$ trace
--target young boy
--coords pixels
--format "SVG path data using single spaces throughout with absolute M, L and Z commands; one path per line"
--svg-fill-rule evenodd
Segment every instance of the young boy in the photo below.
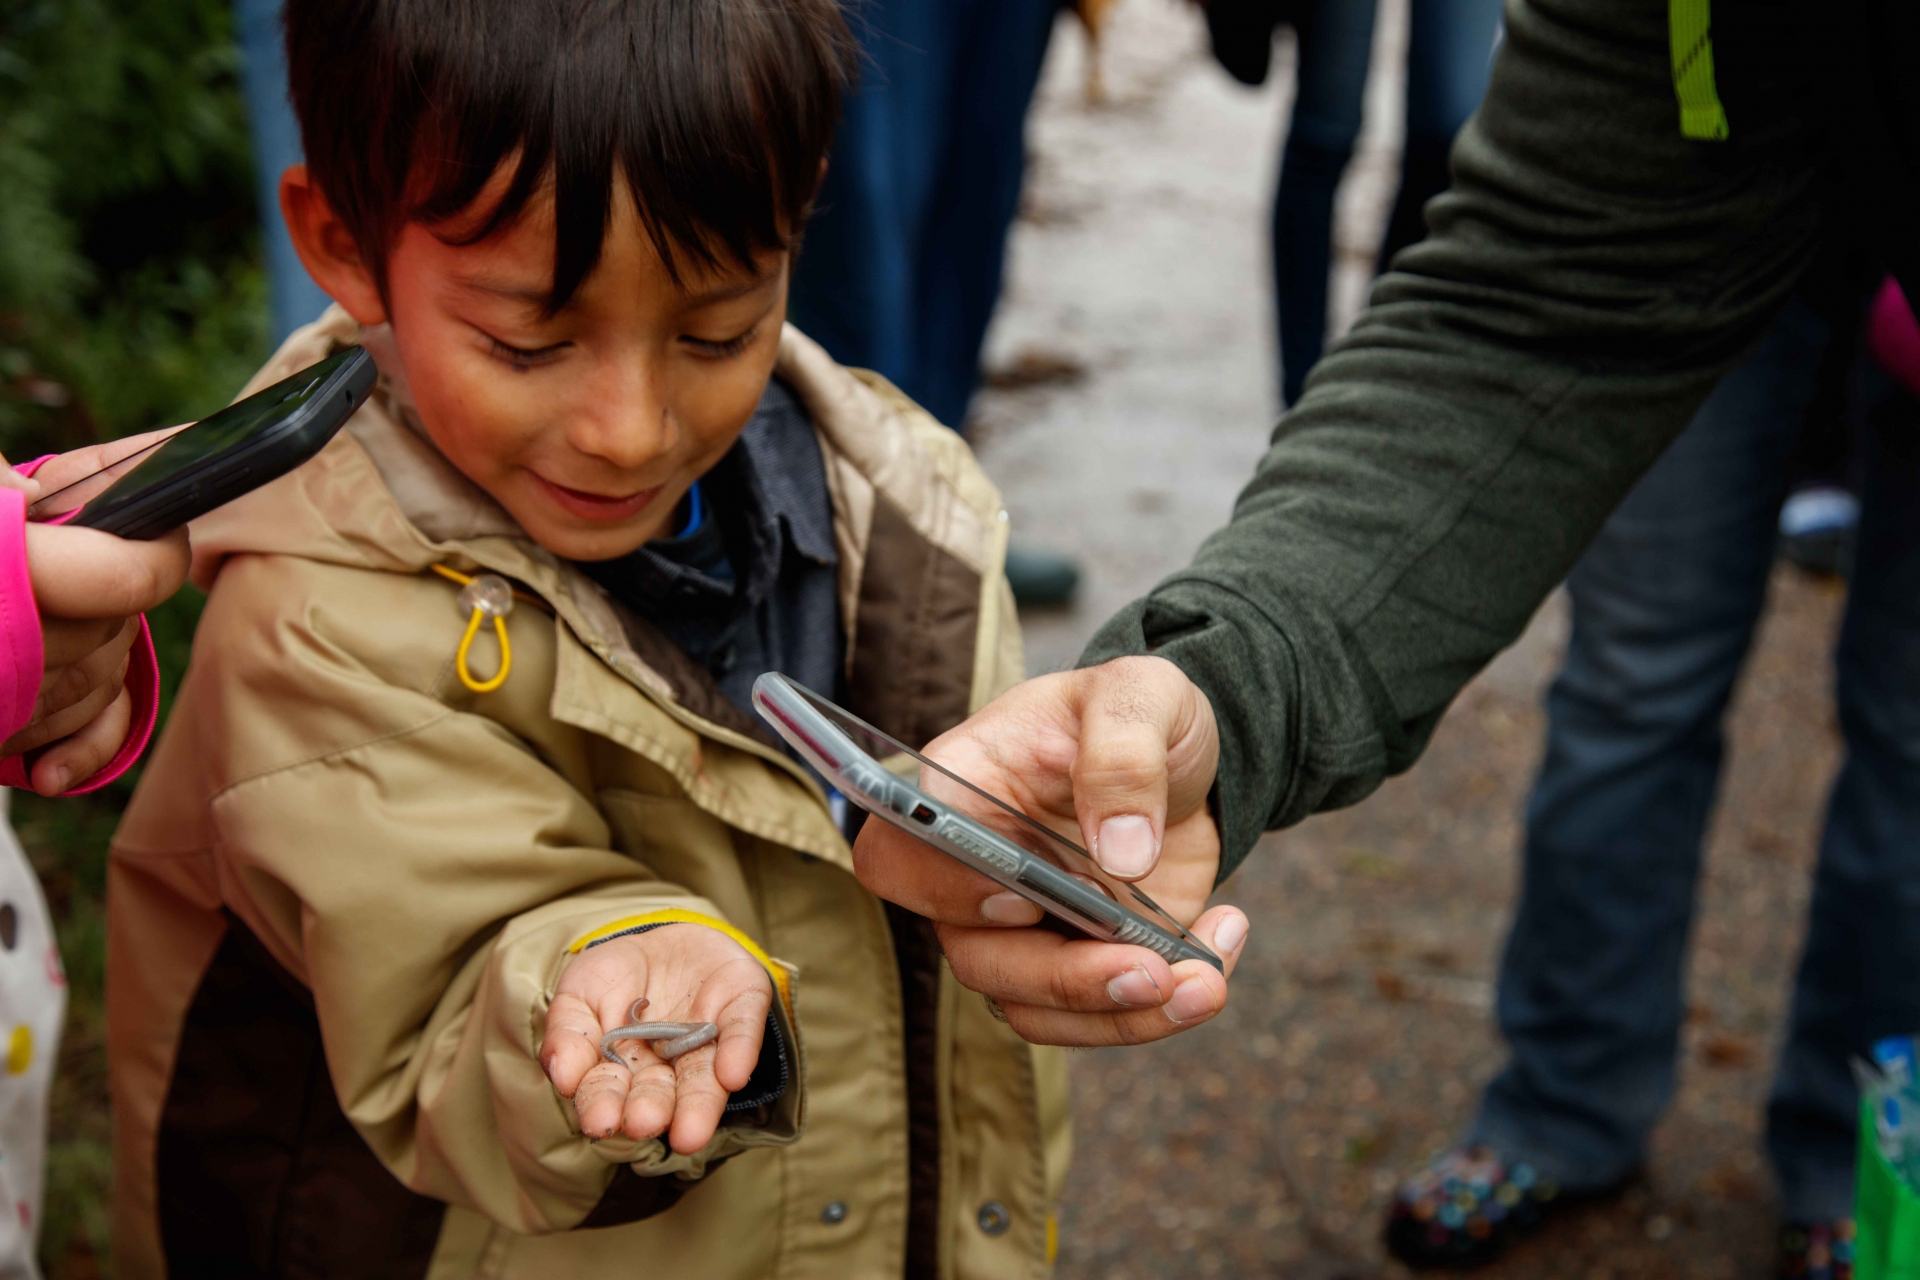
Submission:
M 190 674 L 112 851 L 109 1020 L 117 1140 L 115 1265 L 125 1277 L 1039 1276 L 1047 1272 L 1067 1140 L 1059 1060 L 1022 1042 L 943 972 L 929 929 L 862 891 L 826 796 L 747 710 L 753 677 L 777 668 L 847 703 L 900 738 L 923 743 L 1019 677 L 1019 641 L 1001 570 L 1007 525 L 996 494 L 957 439 L 879 379 L 842 369 L 782 321 L 791 257 L 824 161 L 847 58 L 834 0 L 294 0 L 286 13 L 292 84 L 310 162 L 285 175 L 282 202 L 307 268 L 340 305 L 291 339 L 254 381 L 278 379 L 350 342 L 376 350 L 385 376 L 376 395 L 314 463 L 195 525 L 198 579 L 211 587 Z M 639 1041 L 620 1046 L 636 1067 L 601 1061 L 597 1045 L 643 996 L 646 1019 L 714 1021 L 719 1041 L 664 1063 Z

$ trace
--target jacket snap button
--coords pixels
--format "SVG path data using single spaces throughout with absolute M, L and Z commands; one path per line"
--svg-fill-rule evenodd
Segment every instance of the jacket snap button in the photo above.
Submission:
M 990 1201 L 983 1204 L 978 1211 L 977 1220 L 980 1229 L 989 1236 L 1000 1236 L 1007 1231 L 1011 1223 L 1010 1214 L 1004 1205 L 997 1201 Z
M 827 1204 L 822 1210 L 820 1216 L 822 1223 L 829 1225 L 836 1225 L 844 1221 L 848 1215 L 848 1205 L 843 1201 L 835 1200 Z

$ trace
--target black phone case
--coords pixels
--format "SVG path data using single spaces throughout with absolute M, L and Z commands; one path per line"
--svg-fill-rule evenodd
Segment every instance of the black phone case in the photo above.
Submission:
M 372 357 L 363 348 L 328 379 L 328 384 L 282 423 L 152 489 L 130 493 L 116 500 L 112 489 L 86 505 L 69 524 L 98 529 L 131 540 L 152 540 L 293 470 L 319 452 L 369 396 L 379 376 Z

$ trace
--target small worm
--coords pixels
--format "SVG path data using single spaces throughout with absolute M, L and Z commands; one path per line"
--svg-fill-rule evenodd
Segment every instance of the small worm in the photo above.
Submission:
M 718 1035 L 717 1026 L 710 1022 L 640 1022 L 639 1018 L 649 1002 L 645 996 L 635 1001 L 628 1013 L 628 1023 L 605 1033 L 600 1042 L 600 1051 L 607 1061 L 630 1067 L 612 1048 L 615 1043 L 627 1040 L 655 1041 L 654 1050 L 661 1058 L 669 1061 L 715 1040 Z

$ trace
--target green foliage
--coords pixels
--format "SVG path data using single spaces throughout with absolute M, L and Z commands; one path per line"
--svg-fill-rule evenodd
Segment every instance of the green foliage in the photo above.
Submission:
M 227 399 L 264 356 L 267 323 L 245 112 L 237 82 L 238 62 L 226 0 L 19 0 L 0 9 L 0 215 L 0 447 L 12 458 L 202 416 Z
M 228 0 L 11 0 L 0 6 L 0 402 L 0 451 L 15 460 L 204 415 L 228 400 L 266 355 L 268 323 L 247 130 Z M 92 797 L 55 801 L 16 795 L 14 822 L 47 891 L 70 984 L 70 1012 L 56 1079 L 41 1253 L 50 1280 L 109 1274 L 106 1200 L 112 1175 L 103 1026 L 106 846 L 132 786 L 127 779 Z M 167 694 L 178 685 L 202 599 L 190 589 L 151 615 Z

